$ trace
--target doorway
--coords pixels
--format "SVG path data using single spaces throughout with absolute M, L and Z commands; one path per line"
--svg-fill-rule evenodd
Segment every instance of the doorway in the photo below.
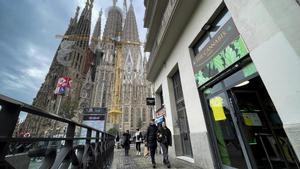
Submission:
M 298 160 L 295 154 L 284 130 L 281 120 L 271 99 L 260 77 L 257 76 L 249 80 L 244 81 L 232 88 L 228 92 L 229 98 L 232 103 L 236 113 L 235 114 L 239 122 L 239 127 L 241 128 L 245 142 L 250 156 L 252 156 L 252 165 L 255 165 L 259 169 L 264 169 L 268 168 L 273 169 L 292 168 L 293 169 L 299 168 Z
M 181 152 L 177 152 L 179 156 L 180 155 L 189 157 L 193 157 L 192 150 L 192 148 L 190 138 L 190 134 L 187 116 L 186 113 L 185 104 L 182 89 L 179 71 L 177 71 L 172 77 L 172 79 L 174 90 L 175 99 L 176 109 L 178 120 L 178 124 L 180 132 L 180 138 L 181 148 Z
M 270 97 L 260 77 L 257 72 L 245 75 L 246 74 L 241 70 L 201 91 L 207 106 L 207 111 L 206 115 L 211 131 L 212 145 L 216 151 L 216 156 L 220 164 L 221 168 L 237 168 L 242 169 L 246 168 L 263 169 L 299 169 L 299 162 L 289 141 L 283 128 L 282 122 Z

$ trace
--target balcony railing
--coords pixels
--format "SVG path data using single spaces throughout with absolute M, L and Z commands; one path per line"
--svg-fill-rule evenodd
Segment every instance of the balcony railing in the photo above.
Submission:
M 55 169 L 59 168 L 64 169 L 70 168 L 74 169 L 89 168 L 102 169 L 109 168 L 113 160 L 114 142 L 114 136 L 85 125 L 63 118 L 54 114 L 47 113 L 34 107 L 0 94 L 0 169 L 20 168 L 24 169 L 28 168 Z M 19 124 L 18 119 L 21 112 L 25 112 L 34 116 L 38 116 L 41 118 L 46 118 L 66 125 L 66 130 L 64 134 L 48 135 L 48 137 L 25 137 L 13 136 Z M 78 129 L 85 130 L 86 132 L 85 136 L 77 136 Z

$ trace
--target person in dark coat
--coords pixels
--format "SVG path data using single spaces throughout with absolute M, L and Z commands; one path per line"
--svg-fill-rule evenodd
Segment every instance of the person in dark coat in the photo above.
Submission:
M 129 134 L 129 130 L 125 130 L 127 131 L 123 134 L 123 144 L 125 151 L 125 156 L 128 156 L 129 154 L 130 145 L 130 141 L 131 135 Z
M 153 167 L 154 169 L 156 166 L 155 157 L 155 153 L 157 146 L 157 133 L 158 129 L 156 125 L 155 124 L 154 120 L 153 118 L 150 122 L 150 124 L 147 130 L 146 139 L 147 145 L 150 151 L 151 159 Z
M 162 127 L 160 127 L 158 133 L 158 137 L 157 139 L 160 144 L 161 147 L 163 152 L 163 163 L 169 168 L 171 167 L 168 157 L 168 146 L 172 146 L 172 137 L 171 132 L 167 127 L 164 121 L 162 124 Z

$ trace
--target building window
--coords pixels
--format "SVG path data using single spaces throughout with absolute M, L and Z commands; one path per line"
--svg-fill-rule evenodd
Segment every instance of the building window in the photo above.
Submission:
M 201 29 L 205 32 L 204 33 L 202 36 L 195 44 L 192 48 L 193 48 L 194 55 L 196 56 L 208 43 L 219 31 L 226 22 L 231 18 L 231 14 L 229 12 L 227 8 L 225 8 L 216 18 L 211 24 L 205 24 L 203 28 Z
M 155 108 L 159 109 L 163 106 L 164 102 L 163 95 L 162 86 L 160 86 L 158 90 L 156 92 L 156 105 L 157 107 Z

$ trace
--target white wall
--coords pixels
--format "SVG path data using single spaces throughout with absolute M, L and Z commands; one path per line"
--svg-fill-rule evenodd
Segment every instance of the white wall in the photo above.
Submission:
M 300 136 L 300 31 L 300 8 L 294 0 L 224 0 L 233 17 L 235 23 L 238 29 L 245 41 L 250 51 L 250 55 L 270 95 L 283 122 L 287 133 L 294 148 L 300 158 L 300 139 L 297 138 Z M 196 133 L 207 132 L 203 113 L 193 73 L 190 55 L 188 47 L 193 40 L 200 31 L 202 27 L 212 15 L 221 2 L 221 0 L 202 0 L 193 16 L 181 36 L 154 83 L 155 90 L 162 84 L 163 95 L 165 103 L 167 116 L 167 124 L 173 132 L 178 132 L 175 126 L 176 115 L 171 115 L 176 110 L 173 97 L 174 93 L 170 80 L 167 77 L 173 68 L 177 65 L 180 73 L 187 115 L 191 134 Z M 203 153 L 195 146 L 199 140 L 192 140 L 193 153 Z M 210 151 L 206 156 L 211 155 Z M 211 164 L 205 164 L 206 167 Z M 174 118 L 168 121 L 172 117 Z
M 212 155 L 210 151 L 208 140 L 206 133 L 207 133 L 206 125 L 198 92 L 193 72 L 191 58 L 190 60 L 189 46 L 195 38 L 200 31 L 203 26 L 213 14 L 222 1 L 220 0 L 202 0 L 192 17 L 187 26 L 183 32 L 177 43 L 163 67 L 160 72 L 154 83 L 155 89 L 156 90 L 162 85 L 164 101 L 166 107 L 167 121 L 167 125 L 171 130 L 175 134 L 179 132 L 176 122 L 176 109 L 174 101 L 174 93 L 172 83 L 168 76 L 174 67 L 178 66 L 178 69 L 180 73 L 182 87 L 186 109 L 187 116 L 191 135 L 195 133 L 205 133 L 205 138 L 200 138 L 191 137 L 192 146 L 195 162 L 201 164 L 201 167 L 208 168 L 213 168 Z
M 299 158 L 300 156 L 300 70 L 300 7 L 295 0 L 253 0 L 249 1 L 243 0 L 225 0 L 225 2 L 233 16 L 233 19 L 246 43 L 250 51 L 250 55 L 269 93 L 282 121 L 287 134 Z

